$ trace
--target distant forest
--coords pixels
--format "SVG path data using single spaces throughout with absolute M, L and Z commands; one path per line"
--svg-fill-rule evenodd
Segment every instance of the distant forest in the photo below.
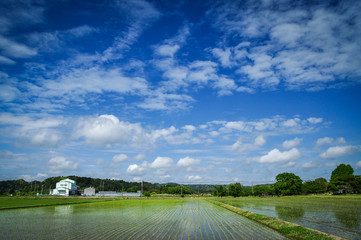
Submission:
M 51 188 L 52 190 L 60 180 L 68 178 L 76 181 L 76 183 L 79 189 L 84 189 L 89 187 L 93 187 L 101 191 L 133 192 L 141 191 L 141 182 L 128 182 L 121 180 L 103 179 L 86 177 L 72 176 L 63 177 L 59 176 L 60 177 L 52 177 L 48 178 L 43 181 L 34 181 L 28 182 L 22 179 L 16 180 L 0 181 L 0 195 L 24 195 L 45 194 L 49 194 Z M 215 185 L 207 185 L 203 184 L 199 185 L 182 185 L 175 183 L 169 183 L 163 184 L 143 182 L 143 191 L 145 192 L 161 194 L 181 194 L 181 190 L 183 194 L 202 193 L 211 193 L 214 189 Z
M 93 187 L 101 191 L 134 192 L 142 190 L 145 196 L 149 196 L 154 193 L 159 194 L 212 194 L 219 197 L 228 196 L 269 196 L 273 195 L 278 196 L 291 195 L 328 193 L 337 194 L 361 194 L 361 176 L 353 174 L 355 170 L 349 165 L 341 164 L 332 172 L 329 183 L 325 178 L 318 178 L 312 181 L 305 181 L 304 183 L 300 177 L 292 173 L 281 173 L 276 176 L 276 183 L 252 186 L 243 186 L 239 183 L 235 183 L 227 185 L 214 185 L 198 184 L 182 185 L 175 183 L 160 184 L 156 183 L 143 182 L 143 188 L 141 182 L 128 182 L 121 180 L 104 179 L 85 177 L 72 176 L 62 177 L 54 177 L 48 178 L 43 181 L 35 181 L 27 182 L 22 179 L 16 180 L 0 181 L 0 195 L 15 195 L 19 196 L 30 195 L 44 195 L 49 194 L 50 189 L 55 188 L 57 182 L 63 179 L 68 178 L 75 180 L 79 189 L 84 189 L 89 187 Z

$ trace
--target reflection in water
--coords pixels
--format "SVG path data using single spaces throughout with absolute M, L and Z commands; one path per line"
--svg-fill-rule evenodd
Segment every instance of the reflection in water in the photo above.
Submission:
M 340 222 L 345 226 L 349 228 L 355 228 L 359 226 L 360 224 L 360 213 L 356 211 L 352 211 L 348 210 L 349 211 L 342 210 L 344 211 L 336 211 L 334 212 L 336 219 Z
M 55 206 L 54 209 L 54 215 L 63 215 L 67 216 L 73 214 L 74 208 L 74 206 L 72 205 L 64 205 L 60 206 Z
M 281 206 L 279 205 L 274 207 L 277 212 L 278 216 L 278 218 L 286 220 L 294 220 L 303 217 L 305 212 L 304 208 L 300 206 L 293 207 L 285 206 Z

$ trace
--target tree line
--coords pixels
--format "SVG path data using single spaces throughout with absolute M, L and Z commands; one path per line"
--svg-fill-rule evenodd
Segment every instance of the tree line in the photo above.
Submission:
M 230 184 L 226 186 L 219 185 L 214 187 L 213 195 L 221 197 L 224 196 L 232 196 L 236 197 L 243 196 L 281 196 L 290 195 L 313 194 L 327 193 L 328 192 L 334 194 L 361 194 L 361 175 L 354 175 L 354 170 L 350 165 L 340 164 L 332 172 L 329 183 L 325 178 L 318 178 L 312 181 L 305 181 L 304 183 L 300 177 L 292 173 L 285 172 L 277 175 L 276 178 L 276 183 L 267 185 L 260 185 L 249 187 L 243 187 L 240 183 Z
M 50 189 L 55 188 L 56 183 L 63 179 L 68 178 L 75 180 L 80 189 L 84 189 L 89 187 L 93 187 L 101 191 L 134 192 L 141 190 L 144 192 L 162 194 L 211 194 L 222 197 L 227 195 L 236 197 L 241 196 L 268 196 L 275 195 L 279 196 L 284 195 L 315 194 L 330 192 L 334 194 L 355 193 L 361 194 L 361 176 L 354 175 L 354 170 L 350 165 L 340 164 L 332 173 L 329 183 L 325 178 L 318 178 L 312 181 L 307 181 L 303 182 L 301 178 L 292 173 L 283 173 L 276 175 L 276 184 L 268 184 L 252 186 L 243 186 L 239 183 L 235 183 L 227 185 L 220 185 L 198 184 L 182 185 L 175 183 L 168 183 L 164 184 L 145 182 L 141 183 L 137 182 L 129 182 L 121 180 L 107 179 L 73 176 L 62 177 L 62 176 L 48 178 L 43 181 L 34 181 L 28 182 L 22 179 L 16 180 L 0 181 L 0 195 L 24 195 L 49 194 Z

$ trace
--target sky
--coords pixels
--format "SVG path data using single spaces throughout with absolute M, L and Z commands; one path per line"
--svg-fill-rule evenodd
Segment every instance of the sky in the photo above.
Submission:
M 361 1 L 290 1 L 286 0 L 240 1 L 207 1 L 201 0 L 183 1 L 109 0 L 105 1 L 29 0 L 1 0 L 0 8 L 0 180 L 22 179 L 29 181 L 69 175 L 159 183 L 174 182 L 188 184 L 225 184 L 237 182 L 245 185 L 274 183 L 278 173 L 292 172 L 305 181 L 323 177 L 329 180 L 332 171 L 341 163 L 350 164 L 359 176 L 361 171 Z

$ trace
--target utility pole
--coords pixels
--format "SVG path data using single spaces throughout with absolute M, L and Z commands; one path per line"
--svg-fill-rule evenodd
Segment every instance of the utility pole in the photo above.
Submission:
M 143 194 L 143 180 L 141 183 L 141 194 Z
M 182 196 L 183 192 L 182 189 L 183 191 L 182 187 L 182 183 L 181 185 L 181 194 Z
M 251 181 L 252 187 L 252 196 L 254 196 L 253 181 L 252 183 Z

